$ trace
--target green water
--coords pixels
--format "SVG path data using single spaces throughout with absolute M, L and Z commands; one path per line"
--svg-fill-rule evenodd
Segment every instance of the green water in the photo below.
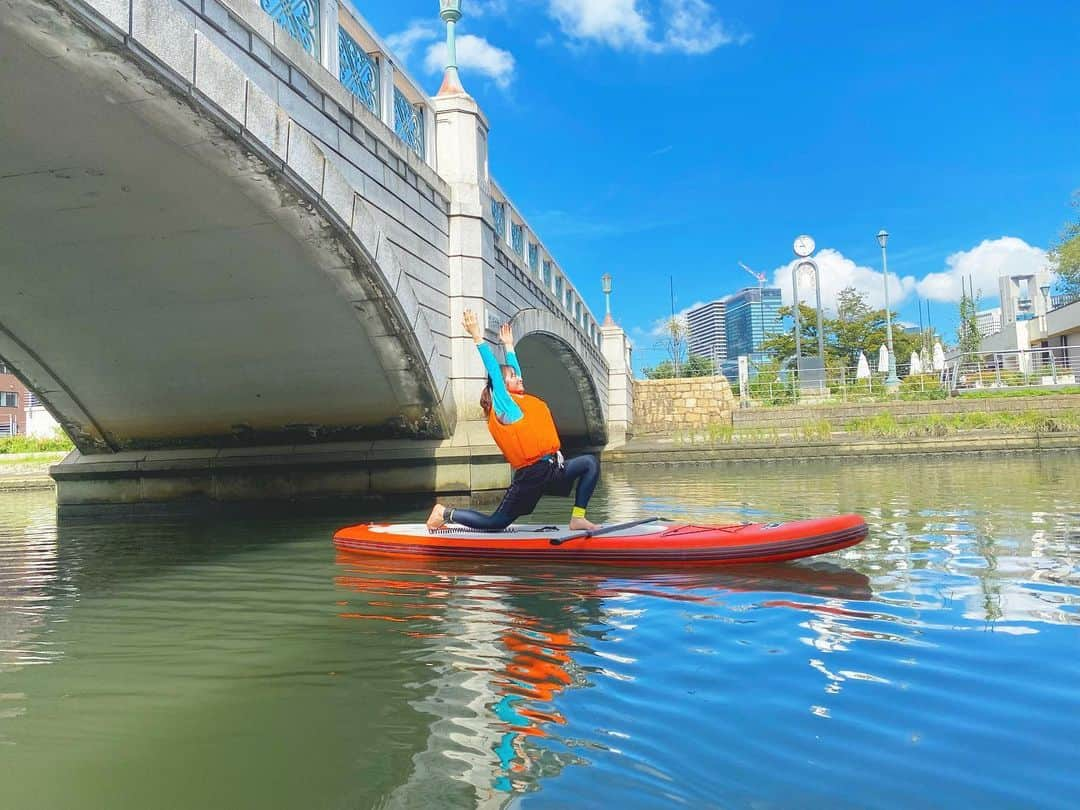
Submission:
M 810 562 L 718 571 L 632 572 L 558 566 L 396 565 L 336 556 L 329 539 L 335 527 L 373 516 L 361 512 L 299 517 L 184 516 L 57 521 L 51 494 L 0 495 L 0 808 L 736 807 L 1073 807 L 1080 781 L 1080 457 L 1065 453 L 887 463 L 648 466 L 606 470 L 589 517 L 620 520 L 647 513 L 719 523 L 855 511 L 867 517 L 872 533 L 862 545 Z M 564 519 L 568 503 L 544 501 L 541 520 Z M 423 517 L 416 511 L 378 515 L 392 520 Z

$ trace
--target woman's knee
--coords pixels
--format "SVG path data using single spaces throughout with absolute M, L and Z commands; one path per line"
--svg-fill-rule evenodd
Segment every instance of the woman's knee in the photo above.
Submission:
M 513 522 L 514 517 L 506 513 L 496 511 L 490 518 L 490 531 L 503 531 Z

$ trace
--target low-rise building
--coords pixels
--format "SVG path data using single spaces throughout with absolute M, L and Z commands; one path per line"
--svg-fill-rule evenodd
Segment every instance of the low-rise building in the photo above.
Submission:
M 24 435 L 50 438 L 56 435 L 59 425 L 38 397 L 19 380 L 8 366 L 0 358 L 0 436 Z
M 25 410 L 28 393 L 27 389 L 4 363 L 0 359 L 0 436 L 24 435 L 26 421 Z
M 1015 355 L 1020 366 L 1030 366 L 1033 360 L 1042 368 L 1049 366 L 1066 375 L 1080 371 L 1080 300 L 1049 295 L 1053 280 L 1050 273 L 1045 271 L 1036 274 L 1015 276 L 1003 276 L 999 279 L 1002 319 L 1001 330 L 982 338 L 979 351 Z

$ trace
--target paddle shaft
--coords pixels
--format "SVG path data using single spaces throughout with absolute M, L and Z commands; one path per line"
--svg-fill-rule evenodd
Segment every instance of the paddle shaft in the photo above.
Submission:
M 549 542 L 554 546 L 558 546 L 563 544 L 572 540 L 593 537 L 653 522 L 662 519 L 658 516 L 651 517 L 609 526 L 603 526 L 594 530 L 584 530 L 572 533 L 559 537 L 551 538 Z

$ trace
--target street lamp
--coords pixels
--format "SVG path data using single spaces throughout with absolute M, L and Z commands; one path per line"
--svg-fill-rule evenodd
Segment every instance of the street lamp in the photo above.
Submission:
M 605 273 L 601 276 L 602 290 L 605 296 L 605 301 L 606 313 L 604 323 L 605 327 L 613 325 L 613 320 L 611 315 L 610 302 L 610 295 L 612 291 L 612 278 L 609 273 Z
M 444 91 L 448 92 L 461 91 L 461 86 L 456 61 L 455 25 L 462 18 L 461 9 L 462 0 L 440 0 L 440 16 L 447 28 L 447 63 L 440 94 Z
M 900 383 L 896 373 L 896 367 L 890 309 L 887 260 L 886 249 L 887 242 L 889 235 L 883 228 L 877 235 L 877 240 L 881 248 L 882 253 L 883 271 L 885 291 L 885 304 L 887 331 L 887 345 L 889 354 L 888 369 L 889 369 L 886 384 L 889 389 L 896 390 Z

